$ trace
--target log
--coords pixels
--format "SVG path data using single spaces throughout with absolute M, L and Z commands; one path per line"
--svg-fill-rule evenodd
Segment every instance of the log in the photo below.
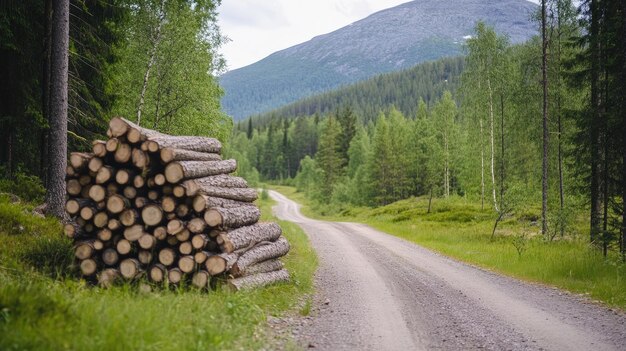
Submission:
M 100 140 L 94 140 L 92 143 L 92 150 L 94 155 L 101 158 L 105 157 L 107 153 L 106 146 L 106 141 Z
M 98 230 L 97 237 L 98 239 L 104 242 L 110 241 L 111 240 L 113 236 L 111 230 L 107 229 L 108 228 L 104 228 L 99 231 Z
M 184 187 L 180 185 L 177 185 L 173 187 L 172 194 L 177 198 L 182 198 L 185 196 L 186 192 Z
M 191 233 L 197 234 L 202 232 L 206 229 L 207 223 L 201 218 L 194 218 L 187 223 L 187 230 L 188 228 Z
M 249 188 L 230 188 L 207 186 L 203 186 L 199 189 L 199 193 L 210 196 L 217 197 L 245 202 L 251 202 L 255 201 L 258 197 L 258 193 L 255 189 Z
M 212 175 L 225 174 L 235 171 L 237 167 L 235 160 L 226 160 L 222 161 L 179 161 L 168 164 L 165 169 L 165 176 L 168 182 L 174 184 L 184 179 L 200 178 Z
M 118 143 L 117 149 L 115 151 L 114 156 L 114 160 L 119 163 L 122 164 L 128 163 L 131 159 L 132 153 L 132 149 L 130 145 L 125 143 Z
M 163 211 L 158 205 L 153 204 L 142 207 L 141 217 L 145 225 L 150 226 L 157 226 L 163 222 Z
M 156 186 L 158 186 L 162 187 L 166 183 L 166 179 L 164 175 L 160 173 L 154 176 L 154 182 Z
M 91 203 L 81 208 L 80 212 L 80 217 L 87 221 L 91 220 L 95 215 L 98 211 L 98 210 L 95 204 Z
M 116 269 L 110 268 L 106 268 L 108 269 L 105 269 L 101 272 L 100 273 L 98 277 L 98 283 L 101 287 L 105 288 L 109 288 L 115 284 L 120 278 L 121 276 L 118 270 Z
M 106 195 L 106 192 L 104 187 L 100 185 L 92 185 L 89 189 L 89 194 L 88 192 L 89 198 L 90 198 L 96 202 L 99 202 L 104 200 Z
M 149 250 L 155 247 L 157 239 L 152 235 L 147 233 L 144 233 L 138 240 L 138 244 L 142 249 Z
M 181 281 L 183 276 L 183 272 L 179 269 L 178 268 L 175 268 L 168 270 L 168 281 L 173 284 L 177 284 Z
M 200 271 L 195 272 L 192 277 L 192 285 L 200 289 L 203 289 L 207 287 L 210 279 L 210 276 L 207 271 L 202 270 L 198 270 Z
M 148 192 L 147 196 L 149 200 L 154 201 L 158 200 L 159 196 L 159 193 L 157 191 L 153 190 Z
M 190 241 L 183 241 L 185 242 L 181 242 L 178 249 L 179 249 L 179 253 L 183 255 L 190 255 L 193 251 L 193 247 Z
M 112 138 L 108 139 L 105 145 L 106 150 L 110 153 L 114 153 L 117 149 L 120 142 L 119 141 L 117 138 Z
M 119 193 L 119 189 L 118 185 L 113 183 L 109 183 L 106 187 L 106 196 L 110 196 L 115 195 Z
M 94 253 L 95 249 L 94 246 L 94 242 L 95 241 L 91 240 L 89 241 L 85 241 L 77 243 L 75 247 L 75 256 L 80 260 L 84 260 L 91 257 Z
M 229 253 L 255 245 L 262 242 L 274 242 L 281 236 L 282 232 L 281 228 L 276 223 L 270 222 L 265 223 L 259 223 L 249 226 L 243 227 L 229 231 L 225 234 L 218 235 L 218 243 L 223 252 Z
M 225 174 L 218 174 L 220 175 L 209 176 L 201 178 L 187 180 L 182 183 L 182 186 L 185 187 L 187 196 L 194 196 L 201 192 L 203 187 L 213 187 L 236 188 L 248 188 L 248 184 L 243 178 L 229 175 Z
M 235 253 L 228 254 L 223 252 L 222 254 L 214 255 L 210 256 L 206 259 L 205 266 L 207 270 L 211 276 L 215 276 L 223 273 L 231 269 L 238 259 L 239 255 Z
M 265 273 L 259 273 L 239 278 L 229 279 L 227 282 L 226 288 L 231 291 L 238 291 L 246 289 L 257 288 L 266 286 L 272 284 L 282 282 L 289 282 L 290 278 L 288 271 L 284 269 L 276 271 Z
M 136 224 L 134 225 L 126 228 L 123 233 L 125 239 L 131 242 L 137 241 L 144 233 L 143 229 L 143 225 Z
M 156 228 L 153 231 L 153 235 L 156 239 L 161 241 L 166 239 L 167 237 L 167 232 L 166 227 L 161 226 Z
M 91 189 L 92 185 L 88 185 L 86 186 L 82 186 L 81 190 L 80 191 L 79 196 L 83 198 L 89 198 L 89 192 Z M 79 182 L 78 182 L 79 184 L 81 183 Z
M 106 206 L 107 210 L 113 214 L 117 214 L 122 213 L 125 209 L 130 208 L 130 201 L 124 197 L 116 194 L 111 196 L 107 199 Z
M 186 241 L 190 239 L 191 235 L 190 231 L 186 229 L 184 229 L 175 235 L 176 239 L 180 242 Z
M 81 194 L 82 188 L 82 187 L 77 179 L 69 179 L 66 184 L 66 189 L 67 193 L 71 196 L 77 196 Z
M 115 176 L 115 180 L 118 184 L 123 185 L 124 185 L 128 184 L 131 180 L 135 178 L 136 173 L 134 171 L 127 169 L 120 169 L 116 172 Z M 135 187 L 139 188 L 144 185 L 142 183 L 141 186 Z
M 211 254 L 209 252 L 205 251 L 199 251 L 194 254 L 194 258 L 195 262 L 199 264 L 203 264 Z
M 72 152 L 70 155 L 70 164 L 76 171 L 80 171 L 85 169 L 87 166 L 89 162 L 94 156 L 93 154 L 88 153 L 76 152 Z
M 102 256 L 102 260 L 105 264 L 106 265 L 111 266 L 116 265 L 119 259 L 119 255 L 118 252 L 114 249 L 110 248 L 103 250 Z
M 128 120 L 120 117 L 115 117 L 110 120 L 109 125 L 109 129 L 113 137 L 119 137 L 127 135 L 130 130 L 134 129 L 142 136 L 146 138 L 152 136 L 167 136 L 157 131 L 156 131 L 145 128 L 143 128 Z M 133 142 L 140 141 L 138 140 Z
M 113 178 L 115 171 L 112 167 L 108 166 L 102 166 L 97 172 L 96 174 L 95 181 L 96 184 L 104 184 L 106 183 Z
M 154 282 L 158 283 L 163 282 L 166 276 L 167 272 L 167 271 L 166 267 L 161 264 L 158 264 L 158 263 L 149 268 L 149 278 Z
M 65 208 L 67 213 L 73 216 L 74 215 L 78 214 L 83 207 L 93 205 L 92 201 L 88 199 L 78 198 L 74 198 L 67 200 Z
M 85 259 L 80 262 L 80 269 L 82 273 L 83 276 L 90 276 L 96 273 L 97 269 L 97 264 L 95 260 L 91 259 Z
M 138 189 L 143 188 L 145 185 L 145 180 L 141 175 L 137 175 L 133 177 L 133 186 Z
M 123 278 L 129 279 L 133 279 L 139 275 L 142 271 L 141 264 L 138 260 L 130 258 L 123 260 L 120 264 L 119 271 Z
M 239 275 L 233 275 L 234 277 L 238 277 L 256 274 L 259 273 L 265 273 L 279 270 L 284 269 L 284 264 L 278 259 L 272 259 L 270 260 L 264 261 L 253 265 L 247 268 L 245 271 L 239 272 L 238 271 Z
M 145 265 L 149 265 L 152 261 L 153 259 L 153 255 L 151 251 L 147 250 L 140 250 L 138 253 L 137 258 L 141 264 Z
M 136 210 L 132 209 L 127 209 L 123 211 L 119 217 L 120 222 L 126 227 L 129 227 L 137 223 L 139 216 Z
M 160 157 L 163 163 L 167 164 L 174 161 L 217 161 L 222 160 L 221 154 L 217 153 L 212 153 L 192 151 L 183 149 L 178 149 L 166 147 L 160 150 Z
M 173 249 L 169 248 L 164 248 L 159 251 L 158 258 L 159 262 L 163 265 L 167 267 L 172 265 L 176 259 L 176 253 Z
M 88 164 L 88 168 L 90 172 L 94 172 L 95 173 L 97 172 L 103 167 L 104 163 L 102 159 L 98 157 L 92 157 Z
M 165 148 L 181 149 L 200 152 L 211 153 L 221 153 L 221 144 L 217 139 L 205 137 L 187 136 L 172 136 L 162 135 L 160 136 L 152 136 L 148 137 L 149 141 L 157 144 L 158 148 L 162 149 Z
M 198 234 L 194 236 L 193 235 L 191 242 L 194 249 L 200 250 L 205 248 L 210 240 L 207 234 Z
M 78 175 L 76 171 L 71 165 L 67 165 L 66 168 L 66 179 L 69 178 L 74 177 Z
M 147 168 L 150 164 L 150 158 L 148 154 L 140 149 L 134 149 L 132 150 L 131 157 L 132 164 L 139 169 L 143 169 Z
M 174 220 L 169 221 L 167 225 L 167 233 L 171 235 L 175 235 L 179 233 L 185 229 L 185 225 L 181 220 L 177 219 L 172 219 Z
M 136 197 L 134 203 L 136 208 L 139 209 L 143 208 L 145 206 L 150 202 L 147 198 L 143 197 Z
M 171 213 L 175 211 L 177 204 L 177 202 L 175 198 L 168 196 L 164 196 L 161 201 L 161 205 L 164 211 L 168 213 Z
M 123 193 L 124 197 L 130 200 L 135 199 L 137 195 L 137 189 L 131 186 L 126 186 L 125 188 L 124 186 Z
M 193 256 L 183 256 L 179 258 L 178 263 L 178 268 L 184 273 L 189 273 L 191 272 L 195 269 L 196 265 Z
M 91 176 L 88 174 L 83 175 L 79 176 L 78 180 L 80 185 L 84 187 L 90 184 L 91 184 Z
M 239 207 L 223 208 L 220 207 L 212 208 L 206 211 L 204 215 L 204 220 L 206 224 L 212 227 L 231 228 L 237 228 L 251 225 L 258 222 L 261 214 L 259 209 L 254 206 L 243 206 Z
M 191 211 L 189 206 L 185 204 L 179 204 L 176 208 L 176 209 L 175 213 L 178 218 L 187 218 Z
M 201 213 L 207 209 L 214 207 L 225 207 L 223 208 L 246 206 L 254 206 L 252 203 L 244 202 L 216 197 L 214 197 L 201 194 L 194 197 L 192 203 L 193 208 L 197 213 Z
M 179 242 L 179 240 L 174 236 L 168 235 L 166 239 L 166 243 L 170 246 L 172 246 L 172 247 L 178 244 Z
M 104 211 L 97 212 L 93 219 L 93 223 L 96 228 L 104 228 L 108 225 L 109 218 L 108 214 Z
M 112 231 L 115 231 L 121 228 L 122 226 L 122 225 L 118 219 L 112 218 L 110 219 L 109 220 L 107 226 L 108 229 Z
M 237 261 L 230 270 L 232 274 L 239 275 L 250 266 L 263 261 L 283 256 L 288 253 L 290 247 L 288 241 L 282 235 L 276 242 L 258 245 L 241 254 Z
M 116 247 L 116 251 L 121 255 L 125 255 L 129 254 L 132 250 L 133 246 L 131 242 L 125 239 L 122 239 L 117 242 Z

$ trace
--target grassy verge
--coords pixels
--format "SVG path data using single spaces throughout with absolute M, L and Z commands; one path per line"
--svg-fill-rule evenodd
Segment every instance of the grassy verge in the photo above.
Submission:
M 127 285 L 106 289 L 89 286 L 74 277 L 71 269 L 72 255 L 70 242 L 62 237 L 60 226 L 55 220 L 35 218 L 28 213 L 28 207 L 9 204 L 7 198 L 0 196 L 0 350 L 189 350 L 222 349 L 258 349 L 267 345 L 270 337 L 265 328 L 268 315 L 280 315 L 298 308 L 298 299 L 312 291 L 312 276 L 317 264 L 316 257 L 304 233 L 292 223 L 280 223 L 292 247 L 290 253 L 283 259 L 292 276 L 292 283 L 276 285 L 261 289 L 236 293 L 216 292 L 201 292 L 188 289 L 172 290 L 156 289 L 152 292 L 142 293 L 133 286 Z M 271 220 L 271 200 L 259 200 L 264 219 Z
M 502 222 L 493 241 L 491 235 L 495 216 L 492 210 L 480 210 L 480 205 L 460 198 L 438 199 L 434 201 L 432 213 L 427 214 L 427 199 L 421 198 L 404 200 L 379 208 L 352 208 L 330 216 L 322 216 L 301 193 L 290 187 L 271 187 L 303 205 L 302 212 L 308 216 L 333 220 L 354 221 L 368 224 L 380 230 L 403 238 L 457 259 L 524 280 L 556 286 L 576 293 L 587 294 L 592 298 L 614 307 L 626 309 L 626 266 L 616 257 L 603 258 L 601 253 L 589 246 L 587 237 L 580 234 L 546 243 L 538 233 L 540 229 L 527 218 L 535 216 L 531 211 L 519 217 L 510 218 Z

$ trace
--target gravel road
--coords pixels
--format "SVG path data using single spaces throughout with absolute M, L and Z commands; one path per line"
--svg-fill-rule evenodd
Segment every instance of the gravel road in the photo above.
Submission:
M 324 350 L 617 350 L 626 350 L 626 317 L 623 313 L 608 309 L 586 299 L 557 289 L 519 281 L 455 261 L 411 243 L 361 224 L 318 221 L 307 218 L 300 213 L 298 204 L 271 190 L 269 195 L 279 202 L 273 209 L 278 218 L 299 224 L 308 235 L 320 259 L 320 266 L 316 275 L 316 295 L 313 301 L 312 316 L 292 322 L 288 327 L 295 336 L 300 346 Z

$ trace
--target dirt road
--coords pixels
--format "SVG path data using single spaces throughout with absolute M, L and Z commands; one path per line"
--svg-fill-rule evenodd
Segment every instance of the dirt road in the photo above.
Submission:
M 301 215 L 298 204 L 271 190 L 270 196 L 279 202 L 273 209 L 278 218 L 297 223 L 305 230 L 318 254 L 321 263 L 316 278 L 317 291 L 311 319 L 304 319 L 292 328 L 301 346 L 324 350 L 453 350 L 483 349 L 495 350 L 626 350 L 626 316 L 557 289 L 522 282 L 454 261 L 414 244 L 373 229 L 363 224 L 329 222 L 313 220 Z

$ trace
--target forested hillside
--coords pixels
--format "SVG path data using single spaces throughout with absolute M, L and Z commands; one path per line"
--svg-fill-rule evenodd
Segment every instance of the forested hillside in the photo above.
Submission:
M 481 19 L 508 36 L 512 43 L 521 43 L 537 33 L 537 28 L 531 23 L 531 16 L 537 7 L 534 3 L 524 0 L 417 0 L 375 13 L 366 18 L 327 34 L 317 36 L 309 41 L 275 53 L 254 64 L 228 72 L 220 77 L 220 83 L 226 92 L 222 101 L 225 111 L 236 120 L 266 112 L 308 96 L 371 77 L 378 74 L 409 68 L 418 63 L 460 55 L 466 39 L 470 37 L 474 24 Z
M 576 9 L 570 1 L 556 0 L 548 3 L 545 13 L 545 42 L 538 36 L 523 44 L 513 45 L 507 37 L 481 22 L 476 25 L 470 40 L 459 87 L 439 95 L 440 86 L 427 83 L 414 90 L 397 87 L 404 95 L 395 108 L 388 106 L 373 119 L 371 107 L 386 106 L 378 101 L 362 103 L 368 98 L 387 96 L 385 80 L 403 75 L 383 76 L 339 91 L 315 97 L 280 109 L 260 122 L 242 124 L 233 137 L 232 152 L 249 161 L 241 172 L 248 176 L 294 184 L 328 213 L 354 206 L 378 206 L 414 196 L 427 196 L 436 208 L 438 198 L 464 197 L 493 210 L 496 224 L 514 214 L 527 214 L 531 223 L 541 224 L 539 231 L 549 240 L 582 235 L 572 224 L 584 212 L 589 223 L 585 235 L 606 252 L 624 248 L 624 192 L 625 122 L 623 85 L 624 55 L 615 56 L 615 60 L 596 54 L 600 45 L 606 53 L 624 52 L 624 39 L 617 34 L 624 18 L 619 9 L 605 3 L 587 2 L 580 9 L 583 22 L 579 22 Z M 429 66 L 416 67 L 416 72 Z
M 394 106 L 407 116 L 414 116 L 417 110 L 414 97 L 422 97 L 428 106 L 440 98 L 445 90 L 455 92 L 459 84 L 464 64 L 464 57 L 446 58 L 435 61 L 419 64 L 410 69 L 384 74 L 334 90 L 309 97 L 259 116 L 251 117 L 254 126 L 263 124 L 273 118 L 286 118 L 296 116 L 310 116 L 316 114 L 324 115 L 338 110 L 344 106 L 351 106 L 354 112 L 363 121 L 369 121 L 375 119 L 380 112 Z M 246 121 L 238 123 L 238 130 L 247 127 Z

